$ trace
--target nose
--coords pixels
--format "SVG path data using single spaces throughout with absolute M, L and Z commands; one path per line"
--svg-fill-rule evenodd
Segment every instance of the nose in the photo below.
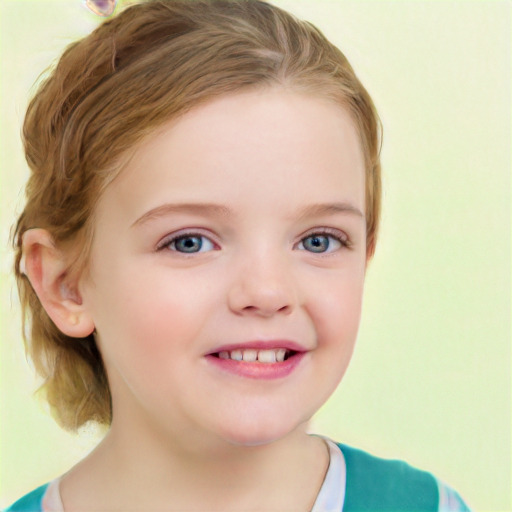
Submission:
M 289 266 L 285 261 L 281 261 L 269 255 L 262 254 L 259 258 L 252 258 L 239 268 L 236 272 L 228 294 L 228 302 L 230 310 L 239 315 L 250 315 L 264 317 L 271 317 L 277 314 L 289 315 L 294 309 L 297 303 L 297 295 Z

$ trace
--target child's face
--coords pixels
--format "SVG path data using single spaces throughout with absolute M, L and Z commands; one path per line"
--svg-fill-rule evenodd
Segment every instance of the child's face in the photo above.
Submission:
M 81 284 L 83 303 L 94 320 L 113 395 L 114 421 L 127 426 L 135 423 L 161 429 L 185 441 L 221 439 L 244 444 L 266 443 L 305 426 L 306 422 L 335 389 L 349 363 L 358 330 L 366 262 L 364 160 L 356 130 L 348 114 L 340 106 L 314 97 L 275 89 L 237 94 L 217 99 L 172 122 L 142 143 L 125 169 L 106 189 L 98 204 L 89 278 Z M 282 363 L 232 361 L 223 358 L 240 356 L 236 348 L 253 347 L 243 357 L 254 358 L 260 348 L 300 351 Z M 281 358 L 283 351 L 270 350 L 260 356 Z

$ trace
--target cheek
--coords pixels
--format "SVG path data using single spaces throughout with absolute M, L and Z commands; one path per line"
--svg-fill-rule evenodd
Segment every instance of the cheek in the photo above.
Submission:
M 317 290 L 314 308 L 311 308 L 311 314 L 315 322 L 319 345 L 327 345 L 341 352 L 347 351 L 351 352 L 357 336 L 361 314 L 364 279 L 364 273 L 355 272 L 350 274 L 342 274 L 336 279 L 331 279 L 328 285 Z
M 331 395 L 337 387 L 344 376 L 352 356 L 358 332 L 362 301 L 364 278 L 364 272 L 360 273 L 354 267 L 352 272 L 341 272 L 315 282 L 315 286 L 310 289 L 313 299 L 308 308 L 308 313 L 314 325 L 316 337 L 317 347 L 311 354 L 314 365 L 309 387 L 305 393 L 314 405 L 310 411 L 312 415 Z
M 188 350 L 197 350 L 197 346 L 193 343 L 201 329 L 202 320 L 206 315 L 207 306 L 203 291 L 203 297 L 198 292 L 199 288 L 188 283 L 182 283 L 183 278 L 178 275 L 167 278 L 162 273 L 158 275 L 149 271 L 136 273 L 119 269 L 108 277 L 108 285 L 96 290 L 93 298 L 94 302 L 96 328 L 103 341 L 105 352 L 115 358 L 128 358 L 147 362 L 164 358 L 168 359 Z

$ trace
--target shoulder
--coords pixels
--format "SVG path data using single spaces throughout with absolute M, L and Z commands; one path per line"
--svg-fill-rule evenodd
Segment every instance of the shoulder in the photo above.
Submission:
M 438 481 L 431 473 L 415 468 L 402 461 L 383 459 L 343 444 L 337 444 L 344 456 L 346 467 L 346 485 L 344 511 L 360 511 L 364 510 L 381 511 L 436 512 L 440 510 L 447 511 L 469 511 L 460 498 L 460 504 L 465 508 L 442 508 L 443 502 L 442 490 L 449 489 Z M 458 496 L 455 492 L 450 490 L 453 496 Z
M 32 491 L 21 498 L 14 503 L 3 512 L 42 512 L 41 502 L 44 495 L 49 484 L 45 484 Z

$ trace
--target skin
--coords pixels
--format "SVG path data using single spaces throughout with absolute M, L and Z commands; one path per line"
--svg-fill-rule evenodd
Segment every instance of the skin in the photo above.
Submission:
M 307 422 L 339 384 L 352 355 L 359 323 L 366 265 L 364 160 L 356 128 L 345 109 L 324 99 L 274 87 L 216 99 L 167 124 L 141 144 L 122 173 L 107 187 L 97 206 L 89 274 L 74 285 L 56 286 L 65 264 L 42 232 L 26 239 L 27 269 L 44 299 L 43 276 L 48 276 L 47 310 L 60 328 L 78 334 L 96 329 L 96 339 L 104 359 L 113 396 L 113 423 L 107 436 L 94 452 L 62 478 L 61 493 L 66 510 L 310 510 L 329 464 L 324 442 L 306 434 Z M 289 376 L 272 380 L 253 379 L 227 373 L 210 364 L 205 355 L 223 344 L 253 341 L 292 340 L 308 352 Z M 173 237 L 192 234 L 202 239 L 201 252 L 184 254 Z M 311 251 L 312 235 L 323 237 L 325 252 Z M 200 208 L 198 204 L 218 205 L 216 210 Z M 183 203 L 194 206 L 176 210 Z M 163 212 L 161 205 L 174 205 Z

